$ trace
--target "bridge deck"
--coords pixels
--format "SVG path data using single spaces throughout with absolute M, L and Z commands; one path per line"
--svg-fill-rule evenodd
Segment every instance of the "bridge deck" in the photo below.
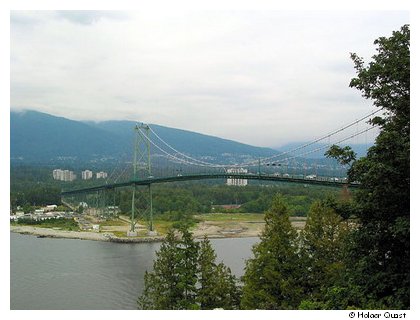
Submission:
M 260 180 L 294 183 L 298 183 L 320 185 L 335 187 L 341 187 L 346 185 L 351 188 L 355 188 L 359 187 L 359 183 L 349 183 L 343 179 L 335 180 L 336 179 L 317 177 L 319 178 L 312 179 L 293 176 L 289 177 L 275 175 L 259 174 L 245 173 L 241 174 L 229 173 L 214 173 L 210 174 L 203 174 L 181 175 L 166 177 L 154 177 L 152 176 L 147 178 L 118 183 L 107 184 L 75 190 L 63 191 L 60 195 L 67 195 L 89 193 L 102 190 L 106 190 L 131 186 L 136 185 L 148 185 L 158 183 L 176 182 L 193 180 L 214 179 L 224 178 L 237 179 Z

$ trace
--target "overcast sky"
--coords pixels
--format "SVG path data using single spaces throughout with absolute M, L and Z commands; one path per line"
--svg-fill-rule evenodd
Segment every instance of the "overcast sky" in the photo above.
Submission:
M 355 52 L 367 60 L 375 53 L 374 40 L 381 36 L 388 36 L 410 20 L 407 11 L 326 12 L 316 11 L 205 11 L 164 13 L 107 11 L 11 11 L 11 110 L 32 109 L 76 120 L 136 120 L 205 133 L 254 145 L 275 147 L 289 142 L 310 140 L 373 111 L 372 103 L 363 99 L 358 91 L 347 86 L 355 73 L 349 52 Z

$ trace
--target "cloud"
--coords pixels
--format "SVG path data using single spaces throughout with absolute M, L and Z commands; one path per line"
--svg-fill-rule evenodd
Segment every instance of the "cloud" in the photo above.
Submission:
M 91 25 L 96 23 L 103 19 L 121 20 L 125 20 L 128 16 L 127 14 L 121 11 L 108 11 L 86 10 L 80 10 L 76 11 L 72 10 L 67 10 L 65 11 L 56 11 L 55 13 L 58 19 L 62 18 L 67 20 L 73 23 L 84 25 Z
M 69 11 L 27 12 L 13 11 L 11 17 L 11 108 L 26 107 L 74 119 L 90 120 L 130 119 L 191 130 L 262 146 L 275 146 L 292 141 L 310 139 L 369 112 L 371 108 L 357 91 L 348 87 L 349 81 L 355 75 L 349 53 L 354 51 L 367 59 L 374 54 L 373 41 L 380 36 L 388 36 L 409 20 L 407 12 L 266 12 L 262 11 L 159 12 Z

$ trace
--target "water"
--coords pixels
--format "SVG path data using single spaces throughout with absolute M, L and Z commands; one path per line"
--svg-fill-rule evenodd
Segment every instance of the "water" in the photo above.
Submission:
M 136 301 L 144 286 L 143 276 L 146 270 L 151 270 L 156 251 L 160 248 L 160 243 L 123 244 L 84 240 L 39 238 L 33 236 L 11 233 L 11 245 L 10 306 L 12 310 L 56 310 L 71 309 L 82 310 L 113 309 L 117 310 L 137 308 Z M 223 261 L 238 276 L 242 276 L 245 260 L 251 256 L 251 247 L 259 238 L 239 238 L 235 239 L 212 239 L 211 243 L 217 254 L 219 261 Z

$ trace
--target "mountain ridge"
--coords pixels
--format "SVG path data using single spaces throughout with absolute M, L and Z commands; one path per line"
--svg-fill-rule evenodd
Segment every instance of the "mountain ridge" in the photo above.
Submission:
M 133 146 L 134 126 L 138 122 L 126 120 L 112 120 L 100 122 L 84 121 L 77 121 L 32 110 L 27 110 L 20 112 L 10 111 L 10 156 L 12 160 L 19 160 L 33 162 L 53 162 L 61 159 L 70 159 L 82 161 L 88 161 L 100 157 L 104 158 L 117 159 L 119 155 L 131 152 Z M 272 149 L 253 146 L 230 140 L 190 131 L 151 124 L 150 127 L 164 140 L 176 149 L 191 156 L 212 157 L 217 161 L 227 157 L 247 157 L 270 156 L 277 152 Z
M 78 121 L 32 110 L 19 111 L 10 111 L 10 157 L 12 162 L 60 163 L 65 162 L 90 162 L 117 161 L 123 158 L 127 161 L 131 159 L 133 150 L 134 128 L 138 122 L 127 120 L 111 120 L 99 122 L 89 121 Z M 304 144 L 304 142 L 292 142 L 277 148 L 270 148 L 258 147 L 226 139 L 181 129 L 177 129 L 154 124 L 150 124 L 151 129 L 163 140 L 180 152 L 199 159 L 216 163 L 235 163 L 258 159 L 289 151 Z M 359 157 L 366 155 L 366 149 L 373 144 L 363 145 L 350 145 Z M 324 159 L 324 149 L 310 155 L 311 159 Z M 316 149 L 324 145 L 318 143 L 313 145 L 310 149 Z M 158 149 L 152 146 L 152 151 L 159 153 Z M 166 148 L 170 153 L 174 151 Z

